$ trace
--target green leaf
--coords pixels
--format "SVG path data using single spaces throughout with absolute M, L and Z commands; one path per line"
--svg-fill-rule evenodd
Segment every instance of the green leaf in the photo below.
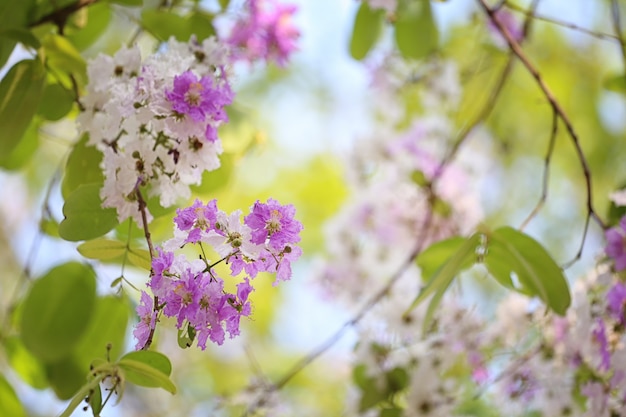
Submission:
M 27 47 L 30 47 L 36 50 L 40 48 L 41 44 L 37 38 L 33 34 L 30 30 L 23 28 L 14 28 L 12 29 L 6 29 L 0 30 L 0 38 L 9 39 L 18 42 Z
M 143 5 L 143 0 L 107 0 L 108 2 L 131 7 L 138 7 Z
M 149 251 L 143 249 L 131 248 L 127 254 L 129 262 L 136 266 L 144 269 L 150 271 L 152 266 L 152 262 L 151 257 Z
M 87 146 L 88 135 L 84 134 L 74 146 L 69 156 L 66 164 L 64 176 L 61 188 L 63 197 L 66 198 L 81 185 L 94 183 L 103 184 L 104 178 L 100 164 L 102 160 L 102 153 L 93 146 Z
M 460 249 L 467 240 L 466 238 L 460 237 L 455 237 L 437 242 L 433 244 L 419 254 L 416 260 L 417 265 L 420 267 L 422 278 L 427 279 L 431 278 L 441 267 L 449 259 Z M 469 261 L 474 261 L 470 259 L 466 265 L 463 265 L 462 270 L 470 267 Z
M 607 90 L 623 94 L 626 94 L 626 76 L 623 74 L 614 75 L 614 74 L 605 78 L 603 83 L 603 87 Z
M 58 83 L 46 85 L 40 102 L 37 110 L 37 114 L 50 121 L 56 121 L 61 119 L 71 111 L 74 103 L 74 99 L 71 92 L 66 89 Z
M 46 376 L 43 364 L 26 349 L 19 337 L 11 337 L 4 340 L 3 343 L 8 361 L 13 371 L 17 373 L 24 382 L 37 389 L 43 389 L 49 386 Z
M 423 330 L 426 331 L 430 325 L 435 311 L 447 289 L 454 279 L 460 272 L 473 264 L 476 257 L 476 251 L 480 244 L 480 235 L 476 233 L 464 240 L 460 246 L 457 242 L 449 243 L 450 246 L 457 246 L 457 248 L 453 253 L 436 271 L 430 278 L 425 287 L 421 290 L 405 313 L 406 314 L 415 308 L 428 297 L 434 293 L 434 295 L 427 310 L 423 325 Z M 440 250 L 436 249 L 433 254 Z M 451 249 L 446 247 L 446 251 Z
M 425 57 L 436 50 L 438 46 L 439 36 L 437 27 L 433 19 L 430 2 L 430 0 L 405 0 L 399 2 L 397 13 L 397 19 L 395 22 L 395 38 L 397 46 L 404 58 L 413 59 L 420 59 Z
M 385 409 L 381 409 L 381 411 L 379 415 L 379 417 L 401 417 L 405 414 L 403 414 L 403 410 L 399 408 L 383 408 Z
M 352 378 L 355 384 L 362 390 L 364 390 L 368 383 L 369 378 L 367 374 L 367 366 L 364 364 L 357 364 L 353 369 L 352 374 Z
M 118 224 L 116 210 L 112 208 L 102 208 L 99 194 L 100 184 L 87 184 L 80 186 L 68 196 L 63 207 L 64 220 L 59 224 L 59 234 L 61 238 L 70 241 L 90 240 L 101 236 L 113 229 Z
M 537 296 L 543 300 L 547 306 L 560 315 L 564 315 L 571 302 L 568 284 L 563 272 L 542 245 L 528 235 L 507 226 L 499 228 L 492 233 L 488 238 L 487 254 L 485 256 L 485 264 L 490 272 L 501 277 L 497 280 L 502 283 L 506 271 L 510 279 L 514 272 L 522 286 L 522 290 L 528 294 Z M 495 256 L 497 261 L 491 260 Z
M 46 374 L 51 387 L 59 399 L 64 400 L 72 398 L 77 391 L 86 383 L 86 375 L 89 371 L 88 367 L 84 366 L 75 356 L 71 355 L 45 365 Z
M 228 8 L 230 1 L 231 0 L 218 0 L 222 11 L 224 11 Z
M 8 31 L 12 29 L 25 30 L 28 23 L 28 17 L 32 10 L 35 0 L 23 0 L 18 2 L 12 1 L 0 1 L 0 27 L 4 31 Z M 13 50 L 19 40 L 10 35 L 6 37 L 0 36 L 0 67 L 5 65 Z
M 45 362 L 54 362 L 69 354 L 80 339 L 89 324 L 92 314 L 96 294 L 95 289 L 95 274 L 91 268 L 76 262 L 69 262 L 53 268 L 41 278 L 35 281 L 24 302 L 20 325 L 21 331 L 21 337 L 25 347 L 36 357 Z
M 18 42 L 10 38 L 4 38 L 0 37 L 0 69 L 6 64 L 14 49 Z
M 48 67 L 61 73 L 73 74 L 79 82 L 79 86 L 87 82 L 86 67 L 86 62 L 74 45 L 65 37 L 57 34 L 49 33 L 41 39 L 42 47 L 43 47 Z
M 124 370 L 126 379 L 130 382 L 137 385 L 147 387 L 160 387 L 175 395 L 176 391 L 176 387 L 169 378 L 171 371 L 171 364 L 167 356 L 155 351 L 138 351 L 128 353 L 121 358 L 118 365 Z
M 35 117 L 26 130 L 18 144 L 14 147 L 10 153 L 4 154 L 0 154 L 0 167 L 10 170 L 17 170 L 23 167 L 26 163 L 30 161 L 33 155 L 39 147 L 39 134 L 40 122 L 39 118 Z
M 122 242 L 103 238 L 99 238 L 93 240 L 87 241 L 81 244 L 77 247 L 78 252 L 83 256 L 90 259 L 108 260 L 123 256 L 126 251 L 126 244 Z
M 187 42 L 192 34 L 190 22 L 186 19 L 176 13 L 162 10 L 147 9 L 142 12 L 142 27 L 160 41 L 166 41 L 173 35 L 178 41 Z
M 131 308 L 124 298 L 113 296 L 105 296 L 97 299 L 95 306 L 94 312 L 89 325 L 75 348 L 75 354 L 87 371 L 89 365 L 94 358 L 110 359 L 114 360 L 120 356 L 125 348 L 126 331 L 131 313 Z M 111 348 L 107 355 L 107 347 L 110 343 Z
M 196 331 L 188 322 L 187 329 L 178 329 L 178 335 L 177 339 L 179 347 L 185 349 L 191 347 L 195 338 Z
M 358 10 L 355 19 L 349 48 L 351 56 L 357 60 L 361 60 L 365 57 L 375 44 L 379 38 L 382 31 L 385 12 L 381 9 L 372 10 L 368 2 L 363 1 Z
M 68 31 L 66 35 L 67 39 L 79 50 L 83 50 L 87 48 L 97 41 L 107 28 L 111 20 L 112 14 L 110 5 L 104 2 L 94 4 L 86 8 L 86 25 L 79 30 Z
M 0 375 L 0 416 L 22 417 L 26 417 L 27 415 L 20 401 L 12 387 L 1 373 Z
M 420 187 L 425 187 L 429 185 L 429 181 L 421 170 L 416 170 L 411 173 L 411 179 L 414 183 Z
M 377 382 L 374 378 L 370 378 L 367 383 L 362 389 L 362 394 L 359 403 L 359 411 L 363 412 L 377 405 L 382 401 L 386 399 L 385 393 L 377 387 Z
M 387 394 L 392 394 L 403 390 L 408 387 L 410 380 L 409 376 L 407 372 L 404 368 L 400 367 L 396 367 L 386 373 L 387 384 L 390 392 Z
M 92 410 L 93 417 L 100 417 L 100 413 L 103 407 L 102 404 L 102 395 L 100 385 L 97 385 L 90 394 L 88 398 L 88 402 Z
M 188 18 L 188 23 L 190 27 L 191 33 L 196 35 L 198 41 L 202 41 L 205 39 L 215 35 L 215 30 L 213 26 L 213 15 L 200 11 L 194 11 Z
M 26 132 L 40 102 L 45 84 L 45 72 L 40 60 L 23 60 L 14 65 L 0 82 L 0 125 L 3 129 L 0 133 L 0 155 L 8 155 L 15 149 Z

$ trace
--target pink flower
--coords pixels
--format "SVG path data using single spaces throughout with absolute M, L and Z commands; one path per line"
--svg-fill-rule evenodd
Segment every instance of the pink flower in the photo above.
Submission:
M 224 110 L 224 106 L 231 104 L 233 99 L 233 94 L 227 82 L 221 87 L 213 85 L 212 77 L 204 76 L 199 79 L 192 71 L 186 71 L 180 75 L 174 77 L 173 85 L 173 89 L 165 91 L 166 98 L 171 104 L 174 111 L 180 115 L 185 115 L 190 117 L 194 122 L 203 123 L 209 119 L 214 122 L 227 121 L 228 117 Z M 213 128 L 207 128 L 205 136 L 208 141 L 214 142 L 218 139 Z
M 280 4 L 274 0 L 249 0 L 247 3 L 248 11 L 247 15 L 236 22 L 226 42 L 242 51 L 239 57 L 252 61 L 259 59 L 273 60 L 280 66 L 285 65 L 291 53 L 297 50 L 296 42 L 300 35 L 299 29 L 292 24 L 292 17 L 298 8 L 294 5 L 286 4 Z
M 267 242 L 270 247 L 278 251 L 282 251 L 289 244 L 296 243 L 300 241 L 299 233 L 303 228 L 301 223 L 294 219 L 295 213 L 295 209 L 292 204 L 283 206 L 277 201 L 270 198 L 267 203 L 261 203 L 257 200 L 252 209 L 250 214 L 244 218 L 244 223 L 252 229 L 252 235 L 251 242 L 258 244 L 263 244 Z
M 133 331 L 133 334 L 137 341 L 135 348 L 138 350 L 144 347 L 149 337 L 150 333 L 154 330 L 156 325 L 157 313 L 154 308 L 153 298 L 149 296 L 146 292 L 142 291 L 141 293 L 140 304 L 137 306 L 136 311 L 140 319 L 140 320 Z
M 218 211 L 215 198 L 204 205 L 200 200 L 196 199 L 192 205 L 183 209 L 177 209 L 174 221 L 178 229 L 182 231 L 190 231 L 186 240 L 187 243 L 194 243 L 200 240 L 202 231 L 214 230 Z

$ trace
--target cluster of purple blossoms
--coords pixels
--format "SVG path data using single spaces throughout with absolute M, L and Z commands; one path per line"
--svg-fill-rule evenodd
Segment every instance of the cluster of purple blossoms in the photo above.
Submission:
M 261 59 L 268 61 L 273 60 L 280 66 L 285 65 L 291 53 L 297 50 L 296 42 L 300 35 L 299 31 L 292 21 L 293 14 L 297 11 L 297 6 L 289 4 L 281 4 L 274 0 L 247 0 L 247 14 L 236 22 L 226 41 L 238 51 L 237 58 L 244 59 L 251 62 Z
M 136 191 L 141 188 L 150 196 L 158 196 L 161 206 L 169 207 L 191 196 L 190 185 L 200 183 L 204 171 L 219 169 L 222 146 L 217 135 L 217 128 L 228 120 L 224 107 L 232 103 L 234 96 L 227 73 L 231 60 L 228 48 L 211 37 L 200 43 L 194 38 L 185 43 L 171 39 L 160 52 L 143 59 L 137 46 L 121 49 L 113 57 L 102 54 L 90 61 L 88 66 L 89 82 L 86 95 L 81 101 L 84 109 L 77 119 L 80 131 L 89 135 L 89 144 L 97 147 L 103 154 L 102 164 L 105 180 L 100 193 L 104 207 L 116 208 L 119 222 L 131 216 L 140 224 L 141 220 Z
M 282 205 L 272 198 L 266 203 L 256 202 L 241 223 L 241 210 L 228 214 L 218 209 L 214 199 L 205 204 L 198 199 L 189 207 L 176 210 L 174 237 L 164 243 L 152 261 L 152 274 L 148 284 L 153 294 L 153 298 L 143 291 L 137 311 L 140 320 L 134 331 L 137 342 L 136 349 L 144 347 L 155 329 L 159 314 L 176 318 L 178 329 L 187 329 L 187 336 L 191 341 L 196 340 L 199 347 L 204 350 L 208 340 L 221 345 L 227 332 L 231 338 L 239 334 L 240 318 L 251 315 L 251 307 L 248 296 L 254 289 L 249 281 L 261 272 L 276 273 L 276 282 L 291 279 L 291 262 L 298 259 L 302 252 L 296 245 L 300 240 L 301 223 L 294 218 L 295 208 L 291 205 Z M 238 280 L 236 293 L 226 292 L 224 281 L 213 268 L 222 261 L 229 264 L 232 278 Z M 193 261 L 188 260 L 184 254 L 174 253 L 188 244 L 200 246 L 202 255 Z M 219 261 L 211 263 L 204 256 L 206 243 L 219 255 Z M 238 278 L 243 271 L 246 276 Z

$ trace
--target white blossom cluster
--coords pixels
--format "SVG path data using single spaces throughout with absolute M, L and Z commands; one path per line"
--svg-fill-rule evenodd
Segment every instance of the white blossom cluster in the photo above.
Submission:
M 190 184 L 200 184 L 202 172 L 218 169 L 222 146 L 216 134 L 216 128 L 227 119 L 223 106 L 231 103 L 233 96 L 228 80 L 229 51 L 212 37 L 200 43 L 193 38 L 187 43 L 178 42 L 172 38 L 158 52 L 143 59 L 137 46 L 122 49 L 112 56 L 101 54 L 89 62 L 87 93 L 81 100 L 83 110 L 78 117 L 79 130 L 89 135 L 89 144 L 97 147 L 103 154 L 102 167 L 105 179 L 101 194 L 103 206 L 116 208 L 119 221 L 131 217 L 140 222 L 136 190 L 141 186 L 149 196 L 158 196 L 161 206 L 169 207 L 181 198 L 188 199 L 190 195 Z

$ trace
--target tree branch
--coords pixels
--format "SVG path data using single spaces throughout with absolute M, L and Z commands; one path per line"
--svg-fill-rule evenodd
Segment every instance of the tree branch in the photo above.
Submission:
M 31 27 L 35 27 L 45 23 L 54 23 L 59 29 L 61 34 L 65 25 L 68 19 L 72 14 L 81 9 L 97 2 L 99 0 L 77 0 L 76 2 L 55 10 L 48 14 L 43 16 L 39 19 L 28 26 Z
M 478 0 L 478 2 L 493 24 L 507 41 L 509 47 L 526 68 L 534 79 L 552 108 L 564 124 L 577 154 L 584 175 L 587 195 L 586 204 L 589 216 L 604 229 L 607 227 L 597 214 L 593 206 L 591 176 L 588 164 L 584 154 L 577 134 L 569 118 L 547 85 L 538 71 L 525 54 L 520 45 L 512 36 L 500 21 L 496 18 L 495 13 L 487 4 L 485 0 Z

